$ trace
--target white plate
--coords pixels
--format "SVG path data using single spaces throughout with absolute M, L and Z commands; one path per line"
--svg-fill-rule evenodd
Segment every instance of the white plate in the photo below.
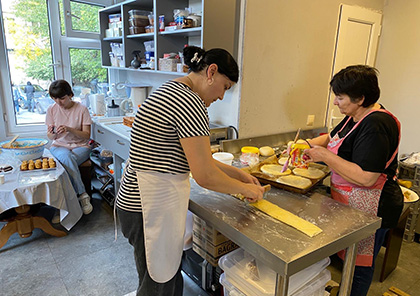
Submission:
M 402 191 L 404 195 L 404 202 L 406 203 L 410 203 L 415 202 L 420 199 L 419 198 L 418 194 L 415 192 L 402 186 L 400 186 Z

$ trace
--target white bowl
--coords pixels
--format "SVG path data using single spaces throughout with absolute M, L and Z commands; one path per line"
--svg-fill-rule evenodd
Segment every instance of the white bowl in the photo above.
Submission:
M 217 152 L 212 155 L 214 159 L 218 160 L 219 161 L 228 165 L 232 165 L 233 159 L 234 159 L 234 155 L 230 153 L 224 152 Z
M 417 193 L 412 190 L 406 188 L 402 186 L 400 186 L 401 189 L 404 195 L 404 202 L 407 203 L 413 203 L 418 201 L 419 199 L 419 197 Z
M 15 141 L 12 148 L 8 148 L 2 147 L 11 141 L 5 141 L 0 143 L 0 146 L 3 152 L 9 153 L 14 157 L 22 161 L 27 160 L 36 159 L 42 157 L 44 150 L 45 146 L 48 144 L 48 140 L 40 138 L 28 138 L 24 139 L 20 139 Z

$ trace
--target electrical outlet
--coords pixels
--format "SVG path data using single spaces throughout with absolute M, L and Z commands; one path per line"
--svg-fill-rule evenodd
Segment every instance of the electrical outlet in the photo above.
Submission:
M 312 126 L 314 125 L 315 115 L 309 115 L 308 114 L 307 119 L 306 125 L 308 126 Z

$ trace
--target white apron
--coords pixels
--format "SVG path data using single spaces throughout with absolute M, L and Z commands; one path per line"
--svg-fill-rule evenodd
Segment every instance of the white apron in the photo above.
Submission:
M 175 175 L 146 171 L 136 171 L 142 206 L 144 228 L 146 260 L 148 271 L 152 279 L 159 283 L 165 283 L 172 279 L 178 270 L 180 265 L 183 251 L 184 235 L 190 190 L 189 173 L 179 175 Z

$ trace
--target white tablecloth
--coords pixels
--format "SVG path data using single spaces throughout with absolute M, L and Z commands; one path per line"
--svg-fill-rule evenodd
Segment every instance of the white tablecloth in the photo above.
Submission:
M 27 204 L 31 205 L 39 203 L 44 203 L 55 208 L 60 209 L 60 222 L 68 231 L 72 228 L 82 216 L 82 210 L 68 175 L 60 163 L 56 161 L 57 166 L 55 170 L 50 170 L 46 175 L 45 171 L 39 170 L 39 176 L 44 176 L 48 180 L 44 182 L 32 183 L 36 181 L 26 181 L 30 176 L 34 176 L 33 180 L 37 180 L 37 171 L 25 172 L 19 172 L 19 167 L 17 167 L 10 173 L 5 173 L 5 183 L 0 186 L 0 213 L 12 208 Z M 50 151 L 44 150 L 44 156 L 51 157 Z

